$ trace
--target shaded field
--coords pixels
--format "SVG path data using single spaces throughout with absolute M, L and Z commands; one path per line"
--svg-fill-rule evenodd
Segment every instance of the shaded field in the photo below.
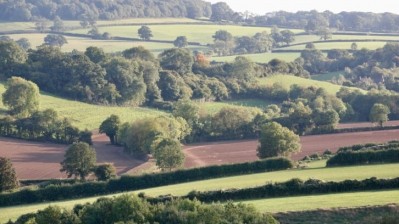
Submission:
M 273 59 L 278 59 L 283 60 L 289 62 L 291 62 L 300 57 L 300 53 L 293 53 L 289 52 L 285 53 L 281 53 L 275 52 L 277 53 L 267 53 L 251 54 L 247 54 L 241 55 L 247 58 L 248 58 L 254 62 L 261 63 L 267 63 Z M 215 56 L 210 58 L 211 61 L 222 62 L 228 62 L 233 61 L 236 57 L 240 55 L 232 55 L 234 56 L 215 57 Z
M 258 140 L 249 140 L 247 141 L 231 141 L 208 143 L 204 144 L 188 145 L 184 147 L 186 156 L 185 167 L 193 167 L 206 166 L 218 164 L 224 164 L 253 161 L 258 160 L 256 153 L 256 149 L 258 145 Z M 382 143 L 393 140 L 399 139 L 399 130 L 387 130 L 383 131 L 375 131 L 351 133 L 331 134 L 321 135 L 301 136 L 302 151 L 291 156 L 294 160 L 302 159 L 304 156 L 316 153 L 322 154 L 327 149 L 328 149 L 334 152 L 340 147 L 349 146 L 356 144 L 375 143 Z
M 331 72 L 323 74 L 321 74 L 311 75 L 311 79 L 313 80 L 322 81 L 330 81 L 334 78 L 336 78 L 340 76 L 338 75 L 343 75 L 346 73 L 343 71 L 339 71 L 335 72 Z
M 65 152 L 68 146 L 56 144 L 31 142 L 0 137 L 0 156 L 10 158 L 16 170 L 17 176 L 20 179 L 35 179 L 66 178 L 66 174 L 59 171 L 61 167 L 60 163 L 64 158 Z M 93 146 L 96 151 L 98 163 L 113 163 L 116 169 L 118 174 L 122 174 L 143 163 L 143 161 L 134 159 L 123 153 L 123 148 L 113 146 L 108 144 L 108 138 L 104 135 L 93 135 Z

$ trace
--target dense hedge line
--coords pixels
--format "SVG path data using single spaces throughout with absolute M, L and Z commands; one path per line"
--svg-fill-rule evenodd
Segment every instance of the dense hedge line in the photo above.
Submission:
M 310 135 L 329 134 L 349 133 L 358 132 L 374 131 L 391 130 L 399 129 L 399 126 L 387 126 L 381 127 L 378 126 L 374 127 L 365 127 L 347 128 L 337 129 L 329 130 L 317 129 L 313 129 Z
M 399 148 L 399 141 L 391 141 L 384 144 L 369 143 L 365 144 L 359 144 L 350 146 L 340 147 L 337 152 L 337 153 L 351 151 L 371 150 L 383 150 Z
M 350 165 L 368 164 L 375 163 L 394 163 L 399 162 L 399 148 L 383 150 L 374 150 L 370 149 L 368 150 L 352 151 L 342 152 L 337 154 L 331 158 L 327 162 L 327 167 L 335 166 Z
M 339 182 L 324 182 L 320 180 L 311 179 L 304 181 L 296 178 L 283 183 L 272 183 L 257 187 L 251 188 L 210 191 L 201 192 L 197 191 L 193 191 L 182 198 L 194 199 L 195 198 L 203 202 L 214 202 L 218 201 L 259 199 L 266 198 L 291 196 L 335 193 L 361 191 L 391 189 L 395 189 L 399 188 L 399 178 L 391 179 L 378 179 L 374 177 L 373 178 L 362 180 L 346 180 Z M 152 203 L 156 203 L 178 198 L 179 197 L 169 197 L 162 196 L 155 198 L 147 198 L 148 201 Z
M 118 179 L 111 180 L 107 182 L 92 182 L 70 185 L 51 185 L 44 188 L 33 190 L 27 189 L 12 193 L 8 193 L 0 194 L 0 207 L 5 206 L 34 203 L 49 201 L 53 201 L 94 196 L 109 194 L 126 191 L 130 191 L 166 185 L 206 179 L 220 177 L 261 172 L 281 170 L 292 168 L 293 164 L 291 160 L 284 158 L 271 158 L 269 159 L 247 163 L 226 165 L 197 168 L 186 170 L 179 170 L 174 172 L 166 173 L 149 174 L 141 176 L 123 176 Z

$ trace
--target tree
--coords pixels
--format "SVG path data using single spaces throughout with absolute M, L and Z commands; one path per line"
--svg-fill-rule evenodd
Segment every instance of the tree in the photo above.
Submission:
M 85 52 L 84 54 L 88 57 L 89 57 L 91 61 L 95 63 L 99 63 L 103 61 L 107 58 L 107 56 L 103 50 L 102 48 L 94 47 L 88 47 Z
M 19 182 L 18 182 L 15 170 L 13 167 L 10 159 L 2 157 L 0 157 L 0 192 L 1 192 L 14 189 L 18 187 L 19 186 Z
M 147 26 L 141 26 L 140 30 L 139 28 L 138 30 L 138 34 L 141 39 L 146 40 L 150 40 L 153 36 L 151 29 Z
M 159 59 L 161 67 L 164 69 L 169 70 L 173 70 L 179 73 L 180 74 L 184 74 L 188 73 L 192 71 L 192 67 L 194 63 L 194 59 L 191 53 L 188 49 L 180 49 L 172 48 L 174 49 L 169 49 L 164 51 L 159 55 Z
M 14 115 L 21 117 L 26 117 L 38 110 L 39 106 L 39 89 L 35 83 L 31 82 L 19 77 L 12 77 L 7 80 L 6 87 L 6 91 L 2 95 L 2 101 L 5 106 L 9 107 L 9 114 Z
M 184 154 L 182 150 L 180 142 L 173 139 L 162 139 L 153 150 L 152 154 L 156 160 L 156 164 L 159 168 L 164 169 L 169 169 L 170 171 L 174 168 L 181 167 L 184 161 Z
M 65 29 L 63 21 L 61 20 L 59 16 L 56 16 L 53 21 L 53 26 L 50 27 L 51 31 L 58 32 L 64 31 Z
M 81 180 L 85 180 L 86 176 L 92 172 L 95 167 L 96 163 L 96 154 L 94 149 L 90 147 L 87 143 L 80 142 L 76 143 L 69 147 L 65 154 L 64 159 L 61 163 L 62 167 L 61 172 L 66 172 L 69 178 L 73 176 L 80 177 Z
M 99 181 L 105 181 L 110 179 L 116 177 L 116 170 L 114 165 L 109 163 L 105 163 L 107 164 L 103 164 L 96 166 L 96 167 L 94 172 L 96 176 Z
M 352 51 L 356 51 L 358 48 L 358 46 L 356 42 L 353 42 L 351 45 L 351 49 Z
M 214 38 L 214 41 L 218 41 L 217 40 L 226 42 L 228 41 L 232 41 L 233 39 L 233 38 L 232 34 L 225 30 L 217 30 L 219 31 L 214 32 L 216 33 L 211 37 Z
M 116 144 L 118 143 L 118 139 L 117 136 L 120 125 L 121 124 L 119 116 L 112 114 L 114 115 L 112 115 L 102 122 L 99 128 L 99 132 L 101 133 L 105 133 L 110 139 L 111 144 Z
M 219 3 L 212 4 L 212 14 L 210 18 L 213 21 L 221 21 L 226 20 L 228 21 L 232 20 L 232 15 L 233 17 L 234 12 L 229 6 L 227 3 L 223 2 L 217 2 Z
M 377 103 L 375 104 L 374 104 L 370 111 L 369 118 L 370 121 L 374 123 L 378 123 L 380 127 L 383 127 L 383 123 L 388 121 L 388 115 L 390 112 L 389 108 L 386 105 Z
M 27 38 L 21 38 L 16 41 L 16 42 L 20 47 L 26 51 L 31 48 L 31 44 Z
M 186 36 L 178 36 L 175 40 L 174 42 L 174 46 L 179 48 L 183 48 L 187 46 L 188 44 Z
M 35 29 L 40 32 L 42 33 L 47 29 L 49 25 L 49 21 L 48 20 L 43 18 L 39 18 L 35 23 Z
M 318 37 L 319 35 L 321 40 L 325 40 L 332 39 L 332 31 L 327 27 L 322 27 L 318 29 L 316 33 L 317 33 Z
M 46 45 L 62 47 L 63 45 L 68 43 L 65 37 L 61 35 L 55 34 L 48 34 L 44 39 L 44 41 Z
M 269 122 L 262 126 L 260 134 L 259 145 L 257 149 L 257 154 L 259 158 L 264 158 L 276 156 L 288 156 L 292 153 L 301 151 L 301 146 L 299 136 L 287 128 L 282 126 L 275 122 Z
M 281 42 L 283 42 L 287 45 L 288 45 L 292 42 L 295 41 L 295 33 L 291 32 L 293 31 L 288 30 L 284 30 L 280 32 L 281 36 Z
M 27 58 L 27 54 L 16 42 L 12 41 L 0 41 L 0 73 L 6 76 L 7 77 L 11 77 L 11 75 L 14 75 L 20 73 L 19 70 L 20 65 L 24 64 L 25 63 Z
M 199 116 L 199 106 L 191 101 L 189 100 L 180 100 L 174 104 L 174 108 L 172 114 L 176 117 L 180 117 L 184 118 L 187 122 L 192 127 L 194 123 L 198 122 Z

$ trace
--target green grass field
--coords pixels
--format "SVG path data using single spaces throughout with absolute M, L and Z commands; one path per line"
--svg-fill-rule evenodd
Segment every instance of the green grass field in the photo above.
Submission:
M 262 53 L 258 54 L 249 54 L 241 55 L 250 59 L 254 62 L 261 63 L 267 63 L 271 60 L 274 59 L 278 59 L 283 60 L 289 62 L 291 62 L 300 57 L 300 53 Z M 238 55 L 233 55 L 235 56 L 214 57 L 209 58 L 211 61 L 222 62 L 229 62 L 234 60 Z
M 317 49 L 321 50 L 340 49 L 351 49 L 351 45 L 354 41 L 348 41 L 346 42 L 334 42 L 316 43 L 314 44 L 316 48 Z M 356 42 L 358 46 L 358 49 L 367 48 L 365 49 L 375 50 L 375 49 L 383 47 L 387 42 L 388 41 L 378 41 L 376 42 Z M 305 44 L 301 44 L 303 45 L 297 45 L 288 47 L 280 48 L 283 50 L 301 50 L 305 49 Z
M 252 36 L 256 33 L 266 31 L 270 33 L 270 28 L 266 27 L 251 27 L 231 25 L 206 25 L 202 24 L 196 25 L 191 25 L 180 24 L 176 25 L 148 25 L 152 31 L 153 37 L 152 39 L 157 40 L 166 40 L 171 41 L 175 40 L 177 36 L 186 36 L 189 42 L 198 42 L 204 44 L 213 43 L 213 39 L 212 37 L 216 31 L 221 30 L 225 30 L 229 32 L 234 36 Z M 101 27 L 99 29 L 100 32 L 109 32 L 113 36 L 139 38 L 137 31 L 140 27 L 140 24 L 136 26 L 123 26 Z M 75 33 L 85 34 L 90 30 L 88 29 L 80 29 L 71 31 Z M 293 30 L 293 32 L 298 32 L 301 30 Z
M 391 190 L 389 191 L 376 191 L 366 192 L 346 193 L 334 194 L 320 195 L 304 196 L 290 197 L 278 198 L 264 199 L 245 201 L 241 201 L 244 203 L 253 204 L 260 212 L 269 212 L 273 213 L 277 212 L 298 211 L 312 210 L 345 207 L 344 208 L 365 206 L 382 205 L 394 203 L 399 203 L 399 190 Z
M 374 176 L 380 178 L 389 178 L 396 177 L 399 164 L 370 165 L 366 166 L 341 167 L 331 168 L 324 168 L 326 161 L 319 161 L 311 165 L 312 168 L 287 170 L 283 171 L 256 174 L 213 179 L 173 185 L 143 190 L 135 191 L 135 193 L 144 192 L 148 195 L 152 196 L 169 194 L 178 195 L 184 195 L 194 189 L 202 191 L 219 189 L 242 188 L 262 185 L 268 182 L 279 182 L 288 180 L 294 178 L 300 178 L 305 180 L 311 178 L 315 178 L 330 181 L 341 181 L 347 179 L 364 179 Z M 62 207 L 71 208 L 76 204 L 96 201 L 97 197 L 92 197 L 83 199 L 50 203 L 45 203 L 30 205 L 0 208 L 0 223 L 16 218 L 21 215 L 29 212 L 33 212 L 51 205 L 57 205 Z M 269 211 L 267 205 L 272 206 L 273 203 L 270 203 L 265 200 L 255 200 L 254 202 L 257 207 L 263 211 Z M 305 203 L 292 203 L 296 206 L 296 210 L 304 210 L 313 208 L 317 208 L 315 204 L 311 207 Z M 358 206 L 368 204 L 368 200 L 362 204 L 360 200 L 357 204 L 350 205 L 352 200 L 338 202 L 344 205 Z M 278 198 L 269 200 L 285 200 L 289 205 L 290 198 Z M 393 202 L 393 197 L 386 199 L 383 203 Z M 332 201 L 331 204 L 326 204 L 325 206 L 335 207 Z M 322 196 L 305 196 L 309 198 L 320 197 Z M 283 207 L 283 201 L 279 206 Z M 287 211 L 286 209 L 282 209 L 281 211 Z M 117 194 L 108 196 L 114 196 L 119 194 Z M 276 209 L 275 211 L 280 211 Z
M 255 111 L 259 111 L 259 109 L 263 110 L 269 105 L 275 103 L 275 102 L 270 101 L 266 100 L 250 99 L 247 99 L 243 100 L 239 100 L 220 102 L 196 102 L 199 106 L 201 111 L 211 114 L 217 113 L 220 110 L 225 107 L 243 107 L 248 108 Z
M 68 42 L 68 43 L 62 46 L 61 50 L 65 52 L 70 52 L 75 49 L 79 51 L 85 51 L 87 47 L 94 46 L 101 48 L 106 52 L 110 53 L 115 52 L 119 52 L 133 47 L 142 46 L 149 50 L 156 55 L 167 49 L 174 48 L 173 44 L 165 43 L 144 42 L 130 41 L 106 40 L 94 40 L 90 38 L 86 38 L 74 37 L 65 36 Z M 33 48 L 42 45 L 47 34 L 29 34 L 28 36 L 25 34 L 15 34 L 11 35 L 7 35 L 12 39 L 17 40 L 23 37 L 28 38 Z M 205 51 L 209 48 L 200 46 L 188 46 L 189 50 L 193 50 Z
M 103 120 L 104 120 L 112 114 L 116 114 L 120 117 L 122 122 L 130 122 L 140 118 L 149 117 L 153 117 L 165 114 L 164 112 L 152 109 L 135 107 L 125 107 L 107 106 L 103 106 L 88 104 L 76 101 L 68 100 L 60 98 L 45 94 L 41 94 L 40 99 L 40 110 L 52 108 L 57 111 L 60 116 L 65 117 L 71 120 L 73 124 L 82 129 L 86 128 L 90 130 L 97 129 Z M 0 84 L 0 95 L 5 91 L 3 84 Z M 0 105 L 1 109 L 5 109 L 3 105 Z
M 374 36 L 368 35 L 332 35 L 332 39 L 330 40 L 348 40 L 348 42 L 352 40 L 382 40 L 386 41 L 393 40 L 399 40 L 399 36 L 394 36 L 378 35 Z M 295 37 L 295 41 L 292 43 L 302 43 L 307 42 L 320 41 L 320 37 L 316 35 L 298 35 L 296 36 Z
M 279 83 L 284 87 L 288 89 L 289 89 L 291 85 L 296 84 L 300 85 L 301 86 L 315 86 L 323 88 L 325 88 L 328 93 L 334 95 L 340 90 L 341 86 L 333 84 L 328 82 L 309 79 L 294 76 L 290 75 L 275 75 L 268 77 L 259 79 L 259 83 L 262 85 L 272 85 L 275 83 Z M 360 91 L 364 92 L 366 91 L 362 90 Z

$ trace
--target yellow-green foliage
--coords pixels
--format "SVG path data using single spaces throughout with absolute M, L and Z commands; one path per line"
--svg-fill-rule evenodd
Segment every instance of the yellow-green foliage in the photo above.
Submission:
M 285 88 L 289 89 L 291 85 L 296 84 L 302 86 L 315 86 L 320 88 L 324 88 L 330 94 L 334 95 L 340 90 L 341 86 L 333 84 L 328 82 L 320 81 L 298 77 L 290 75 L 273 75 L 268 77 L 259 79 L 259 83 L 262 85 L 273 85 L 274 83 L 278 83 L 282 85 Z M 366 91 L 362 90 L 360 91 L 364 92 Z
M 61 117 L 65 117 L 71 120 L 73 124 L 82 129 L 86 128 L 90 130 L 97 129 L 103 120 L 104 120 L 112 114 L 116 114 L 120 117 L 122 122 L 130 122 L 134 120 L 139 119 L 146 117 L 153 117 L 165 114 L 164 112 L 152 109 L 135 107 L 127 107 L 107 106 L 93 105 L 75 101 L 58 98 L 50 95 L 41 94 L 40 99 L 40 109 L 42 110 L 51 108 L 57 111 Z M 0 84 L 0 95 L 5 91 L 3 84 Z M 6 109 L 2 104 L 1 105 L 1 109 Z

